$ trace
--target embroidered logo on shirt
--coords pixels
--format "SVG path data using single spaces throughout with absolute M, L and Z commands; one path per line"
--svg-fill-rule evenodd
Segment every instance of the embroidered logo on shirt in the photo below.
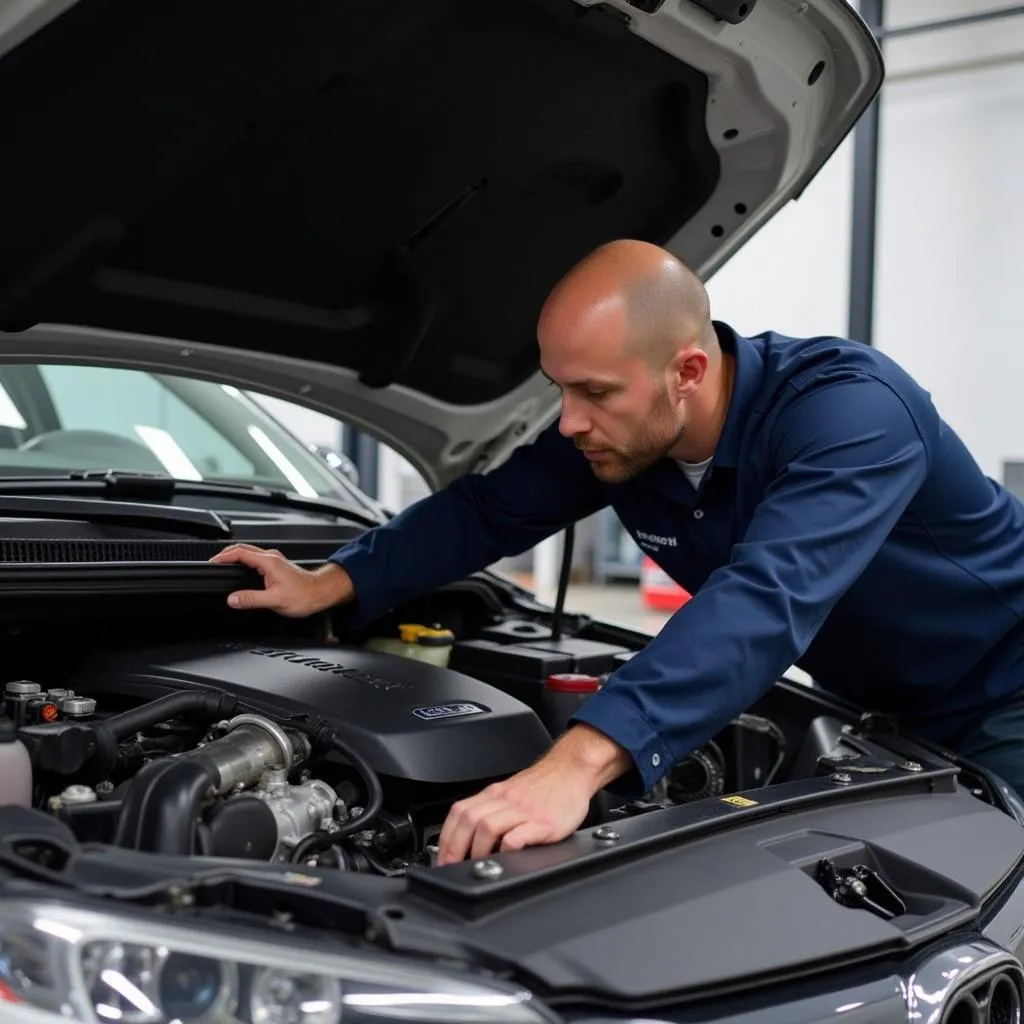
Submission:
M 640 547 L 650 551 L 660 551 L 662 547 L 678 547 L 678 539 L 673 536 L 652 534 L 641 530 L 636 530 L 636 538 Z

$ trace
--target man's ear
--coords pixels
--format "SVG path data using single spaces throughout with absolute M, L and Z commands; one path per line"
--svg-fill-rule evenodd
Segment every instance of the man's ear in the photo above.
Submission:
M 695 345 L 690 345 L 677 351 L 669 367 L 671 392 L 678 399 L 688 399 L 693 395 L 703 381 L 707 371 L 709 361 L 707 352 Z

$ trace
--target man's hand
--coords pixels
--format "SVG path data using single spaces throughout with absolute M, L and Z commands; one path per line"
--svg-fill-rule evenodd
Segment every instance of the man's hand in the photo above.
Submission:
M 486 856 L 500 843 L 500 850 L 518 850 L 526 846 L 557 842 L 572 834 L 586 818 L 593 795 L 624 772 L 631 762 L 628 753 L 603 734 L 587 725 L 581 724 L 573 727 L 556 743 L 548 754 L 532 766 L 506 780 L 491 785 L 475 796 L 454 804 L 441 832 L 437 862 L 439 866 L 464 860 L 468 855 L 474 859 Z
M 333 605 L 350 601 L 354 596 L 354 586 L 348 573 L 335 563 L 329 563 L 312 571 L 301 568 L 288 560 L 277 550 L 268 550 L 244 543 L 227 547 L 209 560 L 217 564 L 242 564 L 254 569 L 263 577 L 264 589 L 236 591 L 228 596 L 228 603 L 232 608 L 247 609 L 268 609 L 290 618 L 301 618 L 323 610 Z

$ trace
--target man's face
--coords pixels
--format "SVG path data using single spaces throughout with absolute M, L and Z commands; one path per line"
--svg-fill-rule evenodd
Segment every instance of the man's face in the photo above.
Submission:
M 562 390 L 561 434 L 572 439 L 588 460 L 595 475 L 606 483 L 621 483 L 638 475 L 661 459 L 679 442 L 684 430 L 683 405 L 670 394 L 670 378 L 666 367 L 660 370 L 647 359 L 630 352 L 625 345 L 581 347 L 553 342 L 542 346 L 542 364 L 545 374 Z

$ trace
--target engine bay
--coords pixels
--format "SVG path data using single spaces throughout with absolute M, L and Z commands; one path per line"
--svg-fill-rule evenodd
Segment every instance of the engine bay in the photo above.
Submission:
M 4 707 L 31 762 L 31 805 L 68 825 L 78 840 L 162 854 L 196 855 L 327 866 L 390 876 L 433 863 L 438 835 L 452 803 L 534 762 L 566 726 L 574 707 L 633 652 L 627 645 L 574 636 L 554 640 L 544 623 L 513 617 L 452 644 L 439 664 L 354 644 L 288 638 L 280 644 L 259 644 L 242 638 L 90 650 L 55 684 L 27 679 L 9 680 L 3 691 Z M 644 799 L 625 802 L 604 791 L 595 798 L 586 826 L 777 782 L 784 762 L 798 753 L 780 723 L 765 715 L 745 714 L 681 762 Z M 842 722 L 833 719 L 816 743 L 809 767 L 841 737 Z

